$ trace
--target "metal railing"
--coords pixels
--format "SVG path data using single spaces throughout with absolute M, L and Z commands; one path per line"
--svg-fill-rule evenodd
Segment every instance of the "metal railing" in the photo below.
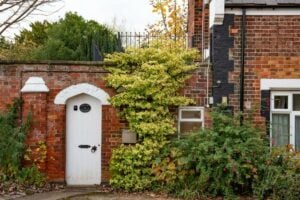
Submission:
M 122 50 L 126 48 L 143 48 L 148 47 L 152 44 L 154 43 L 158 44 L 162 44 L 167 41 L 171 40 L 187 48 L 200 48 L 202 39 L 201 40 L 201 35 L 197 35 L 189 36 L 190 35 L 181 36 L 157 34 L 156 35 L 147 33 L 133 32 L 119 32 L 117 33 L 118 43 L 118 49 Z

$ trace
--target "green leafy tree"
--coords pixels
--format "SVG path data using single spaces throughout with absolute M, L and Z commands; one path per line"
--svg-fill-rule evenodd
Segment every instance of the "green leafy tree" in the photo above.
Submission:
M 90 20 L 86 20 L 75 13 L 68 12 L 64 18 L 59 20 L 58 22 L 50 23 L 46 21 L 32 23 L 29 30 L 24 28 L 19 35 L 15 37 L 15 42 L 12 43 L 1 41 L 1 45 L 0 49 L 1 55 L 1 59 L 24 60 L 80 60 L 87 61 L 92 60 L 96 57 L 103 57 L 107 53 L 111 53 L 117 50 L 117 43 L 118 45 L 117 36 L 110 29 L 103 25 L 98 24 L 96 21 Z
M 33 43 L 38 46 L 44 44 L 48 38 L 48 34 L 47 31 L 52 28 L 52 24 L 45 20 L 46 21 L 40 22 L 38 21 L 30 24 L 30 26 L 31 30 L 25 29 L 23 29 L 20 33 L 20 35 L 17 35 L 15 38 L 16 43 L 25 45 L 29 43 Z
M 178 91 L 188 77 L 187 73 L 195 68 L 193 61 L 197 53 L 193 50 L 182 49 L 174 45 L 173 48 L 160 48 L 156 47 L 137 49 L 129 49 L 122 53 L 116 53 L 108 56 L 106 62 L 116 67 L 110 68 L 111 73 L 107 78 L 108 84 L 116 89 L 119 92 L 111 100 L 112 105 L 120 109 L 120 115 L 128 121 L 130 130 L 138 134 L 139 141 L 138 145 L 128 146 L 123 145 L 119 148 L 114 150 L 111 162 L 110 169 L 112 174 L 111 183 L 115 188 L 123 188 L 127 190 L 141 190 L 150 188 L 154 180 L 154 176 L 151 169 L 153 159 L 159 154 L 159 150 L 167 143 L 167 137 L 175 133 L 175 125 L 174 118 L 170 112 L 169 107 L 185 105 L 193 103 L 192 100 L 180 95 Z
M 39 60 L 93 60 L 93 53 L 92 48 L 98 49 L 98 53 L 109 53 L 113 52 L 117 50 L 117 38 L 115 34 L 105 26 L 101 25 L 96 22 L 92 20 L 87 21 L 83 18 L 75 13 L 67 13 L 64 18 L 55 23 L 51 25 L 47 32 L 47 38 L 43 45 L 39 46 L 35 51 L 32 58 Z

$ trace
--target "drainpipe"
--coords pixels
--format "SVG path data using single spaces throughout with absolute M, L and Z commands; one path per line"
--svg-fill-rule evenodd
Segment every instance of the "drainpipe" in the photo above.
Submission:
M 244 8 L 242 8 L 242 12 L 241 29 L 241 45 L 240 49 L 241 53 L 241 63 L 240 80 L 240 111 L 242 115 L 241 114 L 240 123 L 242 126 L 244 119 L 243 115 L 244 111 L 244 77 L 245 59 L 245 47 L 246 39 L 245 35 L 246 29 L 246 9 Z

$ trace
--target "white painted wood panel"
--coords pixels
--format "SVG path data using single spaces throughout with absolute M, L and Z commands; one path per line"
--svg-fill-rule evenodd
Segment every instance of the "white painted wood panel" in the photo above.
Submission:
M 95 98 L 91 96 L 85 94 L 81 94 L 72 98 L 67 101 L 66 131 L 66 181 L 68 185 L 92 185 L 101 183 L 101 112 L 101 102 Z M 91 106 L 91 110 L 85 113 L 80 110 L 80 105 L 87 104 Z M 80 148 L 79 145 L 90 145 L 90 148 Z M 90 151 L 93 146 L 96 146 L 97 150 L 94 152 Z

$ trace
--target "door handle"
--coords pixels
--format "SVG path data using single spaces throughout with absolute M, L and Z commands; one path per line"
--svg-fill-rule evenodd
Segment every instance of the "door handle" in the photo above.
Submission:
M 77 146 L 80 148 L 90 148 L 92 146 L 88 145 L 82 145 L 84 144 Z
M 92 154 L 93 153 L 97 151 L 97 146 L 93 146 L 91 149 Z

